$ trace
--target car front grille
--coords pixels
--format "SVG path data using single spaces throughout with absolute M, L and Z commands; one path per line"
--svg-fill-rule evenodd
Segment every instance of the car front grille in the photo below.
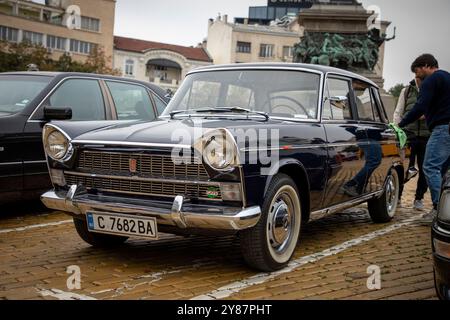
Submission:
M 75 173 L 65 172 L 66 183 L 69 185 L 77 185 L 81 184 L 88 189 L 92 189 L 104 192 L 118 193 L 148 196 L 154 196 L 172 198 L 181 195 L 190 198 L 194 198 L 206 200 L 221 200 L 220 188 L 211 185 L 190 183 L 179 183 L 159 181 L 143 180 L 139 180 L 130 178 L 114 177 L 84 176 Z M 214 193 L 214 198 L 210 197 L 212 190 Z
M 136 170 L 132 173 L 141 176 L 146 176 L 162 178 L 192 179 L 194 180 L 207 181 L 209 176 L 200 160 L 195 163 L 195 159 L 191 159 L 190 164 L 174 164 L 171 156 L 144 154 L 115 153 L 91 151 L 83 151 L 80 155 L 77 166 L 81 171 L 111 173 L 126 175 L 130 175 L 130 161 L 135 159 L 136 165 Z
M 222 197 L 218 186 L 208 182 L 209 176 L 202 163 L 191 162 L 191 164 L 175 164 L 170 155 L 139 154 L 114 152 L 88 151 L 82 151 L 78 159 L 75 171 L 65 171 L 65 177 L 67 185 L 83 185 L 89 190 L 104 192 L 168 198 L 173 198 L 179 195 L 195 199 L 220 201 Z

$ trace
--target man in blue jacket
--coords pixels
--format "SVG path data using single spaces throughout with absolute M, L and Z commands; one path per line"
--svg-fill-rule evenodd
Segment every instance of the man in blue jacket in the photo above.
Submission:
M 431 54 L 424 54 L 417 58 L 411 66 L 411 70 L 415 73 L 417 77 L 424 80 L 421 89 L 417 103 L 413 108 L 403 119 L 399 125 L 402 128 L 418 120 L 424 115 L 426 119 L 428 127 L 432 133 L 427 146 L 424 163 L 424 171 L 431 191 L 433 203 L 433 210 L 429 213 L 423 216 L 425 222 L 432 222 L 436 216 L 439 203 L 442 183 L 443 172 L 446 172 L 450 161 L 450 135 L 449 131 L 450 117 L 450 73 L 439 69 L 438 61 Z

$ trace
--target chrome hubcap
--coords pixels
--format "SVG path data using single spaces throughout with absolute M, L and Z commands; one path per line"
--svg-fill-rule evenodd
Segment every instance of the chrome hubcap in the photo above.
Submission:
M 393 212 L 396 208 L 398 200 L 398 191 L 397 187 L 396 182 L 393 176 L 390 176 L 387 183 L 386 189 L 386 193 L 387 209 L 389 213 L 393 213 Z
M 269 240 L 272 247 L 275 251 L 279 253 L 283 252 L 286 247 L 290 242 L 292 232 L 294 215 L 294 207 L 289 195 L 285 193 L 281 193 L 277 198 L 270 212 L 269 219 L 268 228 Z

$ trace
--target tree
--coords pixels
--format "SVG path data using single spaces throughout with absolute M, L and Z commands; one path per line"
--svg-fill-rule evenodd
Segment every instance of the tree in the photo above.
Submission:
M 389 90 L 389 93 L 393 96 L 398 99 L 401 93 L 401 92 L 406 86 L 402 84 L 397 84 Z
M 42 46 L 38 45 L 34 45 L 28 42 L 15 43 L 11 43 L 0 41 L 0 72 L 17 71 L 26 71 L 29 64 L 34 64 L 42 71 L 76 72 L 118 75 L 122 74 L 119 70 L 108 67 L 111 61 L 111 57 L 106 57 L 104 50 L 100 47 L 95 47 L 84 64 L 73 60 L 72 57 L 65 53 L 56 61 L 51 59 L 48 50 Z
M 111 68 L 107 65 L 111 65 L 111 57 L 106 57 L 104 49 L 96 45 L 93 49 L 86 62 L 86 66 L 91 69 L 93 73 L 102 74 L 117 75 L 121 74 L 120 70 Z
M 389 93 L 393 96 L 395 97 L 395 103 L 396 105 L 398 101 L 401 93 L 402 91 L 406 86 L 402 84 L 397 84 L 389 90 Z

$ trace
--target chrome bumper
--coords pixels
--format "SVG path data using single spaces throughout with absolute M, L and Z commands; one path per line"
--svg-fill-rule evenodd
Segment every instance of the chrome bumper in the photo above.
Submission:
M 61 192 L 49 191 L 41 196 L 41 200 L 47 208 L 65 212 L 75 217 L 85 217 L 87 212 L 100 212 L 152 217 L 156 218 L 158 225 L 173 226 L 182 229 L 194 229 L 238 231 L 254 227 L 258 222 L 261 215 L 261 211 L 260 207 L 243 208 L 211 206 L 193 204 L 186 202 L 182 196 L 176 197 L 173 203 L 150 201 L 128 202 L 121 198 L 113 197 L 95 196 L 87 194 L 83 188 L 73 185 L 68 192 Z

